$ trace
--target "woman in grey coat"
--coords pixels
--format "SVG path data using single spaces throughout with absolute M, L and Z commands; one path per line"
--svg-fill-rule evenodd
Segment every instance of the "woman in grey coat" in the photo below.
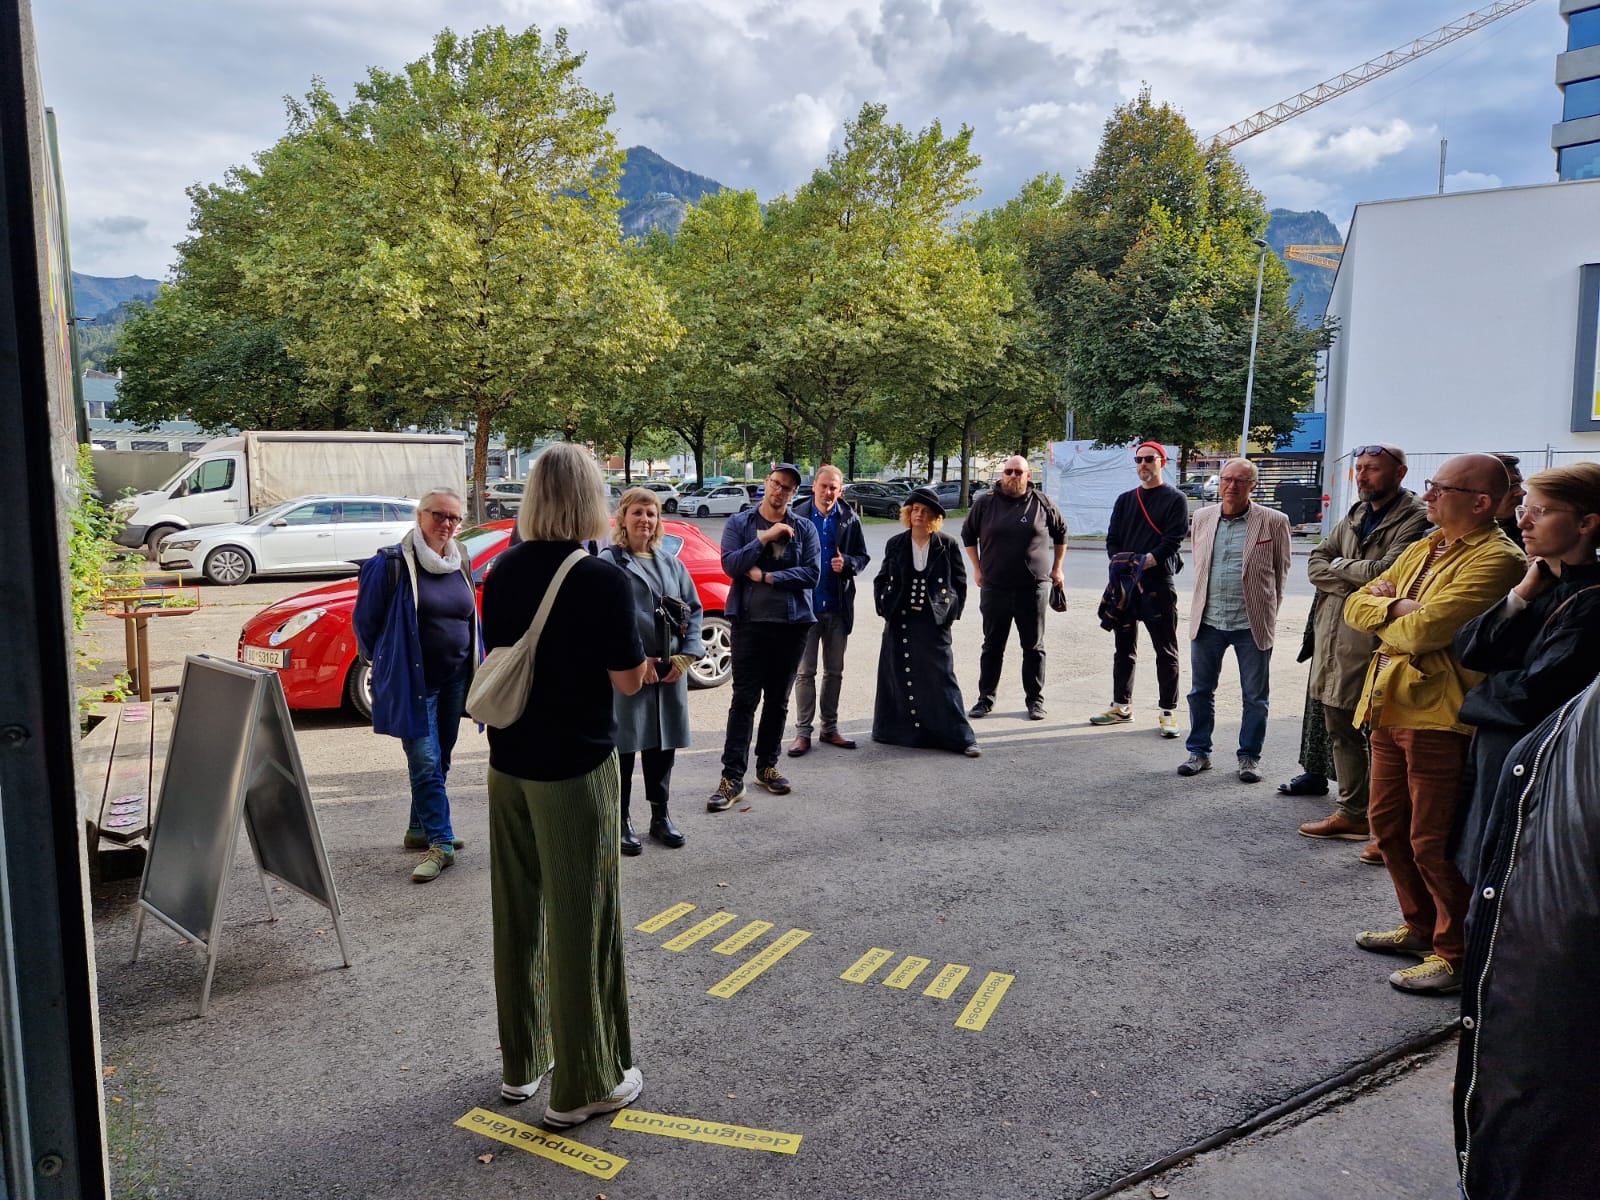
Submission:
M 631 825 L 629 807 L 635 755 L 642 759 L 645 795 L 652 809 L 648 835 L 670 848 L 680 848 L 686 840 L 670 819 L 668 801 L 675 750 L 690 744 L 687 702 L 687 670 L 703 653 L 701 638 L 702 607 L 688 569 L 662 545 L 662 524 L 658 495 L 642 487 L 628 490 L 619 501 L 611 545 L 604 553 L 626 572 L 633 589 L 635 620 L 648 657 L 644 686 L 631 697 L 616 692 L 613 705 L 621 781 L 621 851 L 628 856 L 641 853 L 642 845 Z

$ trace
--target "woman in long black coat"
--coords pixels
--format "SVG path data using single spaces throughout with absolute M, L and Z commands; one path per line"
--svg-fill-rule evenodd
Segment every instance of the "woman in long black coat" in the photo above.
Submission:
M 955 675 L 950 627 L 960 616 L 966 596 L 966 570 L 958 541 L 940 531 L 946 511 L 935 493 L 926 487 L 913 490 L 901 509 L 901 521 L 908 529 L 890 539 L 873 589 L 876 607 L 885 624 L 881 643 L 872 736 L 874 741 L 916 748 L 945 749 L 976 757 L 980 754 Z

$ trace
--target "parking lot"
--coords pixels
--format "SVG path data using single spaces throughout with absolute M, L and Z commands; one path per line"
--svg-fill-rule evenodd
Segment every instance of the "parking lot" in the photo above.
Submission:
M 626 1166 L 605 1183 L 456 1124 L 474 1109 L 526 1122 L 538 1115 L 500 1104 L 490 968 L 483 739 L 465 728 L 451 782 L 457 829 L 468 845 L 436 884 L 413 886 L 401 840 L 409 800 L 400 748 L 342 712 L 300 715 L 295 724 L 352 946 L 353 966 L 341 969 L 324 910 L 294 893 L 275 893 L 280 920 L 264 923 L 246 849 L 240 849 L 208 1018 L 195 1019 L 204 958 L 165 930 L 148 931 L 139 962 L 129 964 L 136 882 L 104 883 L 94 891 L 102 1025 L 120 1193 L 195 1196 L 784 1196 L 1080 1196 L 1454 1018 L 1451 1001 L 1397 994 L 1383 982 L 1390 965 L 1352 948 L 1353 931 L 1393 920 L 1387 877 L 1355 861 L 1355 845 L 1299 839 L 1293 829 L 1325 803 L 1278 796 L 1272 784 L 1294 773 L 1305 668 L 1292 662 L 1310 601 L 1301 556 L 1280 620 L 1264 784 L 1244 786 L 1225 770 L 1179 780 L 1182 744 L 1155 737 L 1151 672 L 1138 680 L 1139 721 L 1099 731 L 1085 723 L 1110 698 L 1110 639 L 1093 617 L 1105 568 L 1100 546 L 1080 543 L 1068 555 L 1069 613 L 1050 618 L 1046 722 L 1025 720 L 1013 646 L 995 715 L 974 724 L 986 756 L 977 760 L 873 745 L 869 739 L 879 624 L 864 593 L 846 667 L 841 726 L 863 746 L 783 760 L 796 790 L 709 814 L 728 691 L 691 694 L 692 749 L 679 754 L 673 805 L 689 845 L 623 861 L 634 1050 L 646 1081 L 638 1112 L 800 1139 L 793 1155 L 671 1138 L 597 1119 L 569 1136 Z M 199 613 L 154 625 L 152 651 L 156 684 L 176 684 L 184 653 L 233 654 L 239 623 L 257 608 L 314 582 L 278 580 L 204 590 Z M 972 687 L 980 643 L 975 601 L 954 636 L 959 677 Z M 1353 1158 L 1337 1195 L 1378 1195 L 1371 1166 Z M 1225 679 L 1219 698 L 1219 739 L 1237 730 L 1237 681 Z M 1448 1112 L 1440 1100 L 1438 1180 L 1449 1181 Z M 717 948 L 753 922 L 771 926 L 729 954 Z M 866 536 L 875 558 L 895 526 L 870 524 Z M 698 521 L 715 541 L 722 522 Z

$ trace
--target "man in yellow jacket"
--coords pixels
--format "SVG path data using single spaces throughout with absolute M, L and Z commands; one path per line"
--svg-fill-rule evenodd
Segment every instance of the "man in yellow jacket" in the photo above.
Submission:
M 1387 571 L 1345 600 L 1344 619 L 1354 629 L 1378 636 L 1380 645 L 1368 669 L 1355 720 L 1370 726 L 1369 820 L 1399 900 L 1403 923 L 1397 929 L 1361 933 L 1356 942 L 1365 949 L 1421 957 L 1421 964 L 1393 972 L 1388 980 L 1400 990 L 1437 993 L 1459 990 L 1469 889 L 1446 852 L 1472 729 L 1458 721 L 1464 696 L 1483 676 L 1461 668 L 1450 645 L 1457 629 L 1501 600 L 1525 573 L 1525 556 L 1495 524 L 1495 511 L 1510 485 L 1503 465 L 1490 454 L 1469 454 L 1446 460 L 1421 494 L 1435 531 L 1410 545 Z

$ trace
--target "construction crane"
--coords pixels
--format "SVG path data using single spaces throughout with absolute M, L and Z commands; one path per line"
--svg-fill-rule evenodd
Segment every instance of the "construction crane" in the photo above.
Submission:
M 1511 15 L 1531 5 L 1536 0 L 1503 0 L 1474 11 L 1434 31 L 1257 113 L 1215 135 L 1213 142 L 1224 148 L 1231 147 L 1401 67 L 1504 17 Z
M 1286 260 L 1299 262 L 1335 270 L 1339 268 L 1344 245 L 1285 245 L 1283 256 Z

